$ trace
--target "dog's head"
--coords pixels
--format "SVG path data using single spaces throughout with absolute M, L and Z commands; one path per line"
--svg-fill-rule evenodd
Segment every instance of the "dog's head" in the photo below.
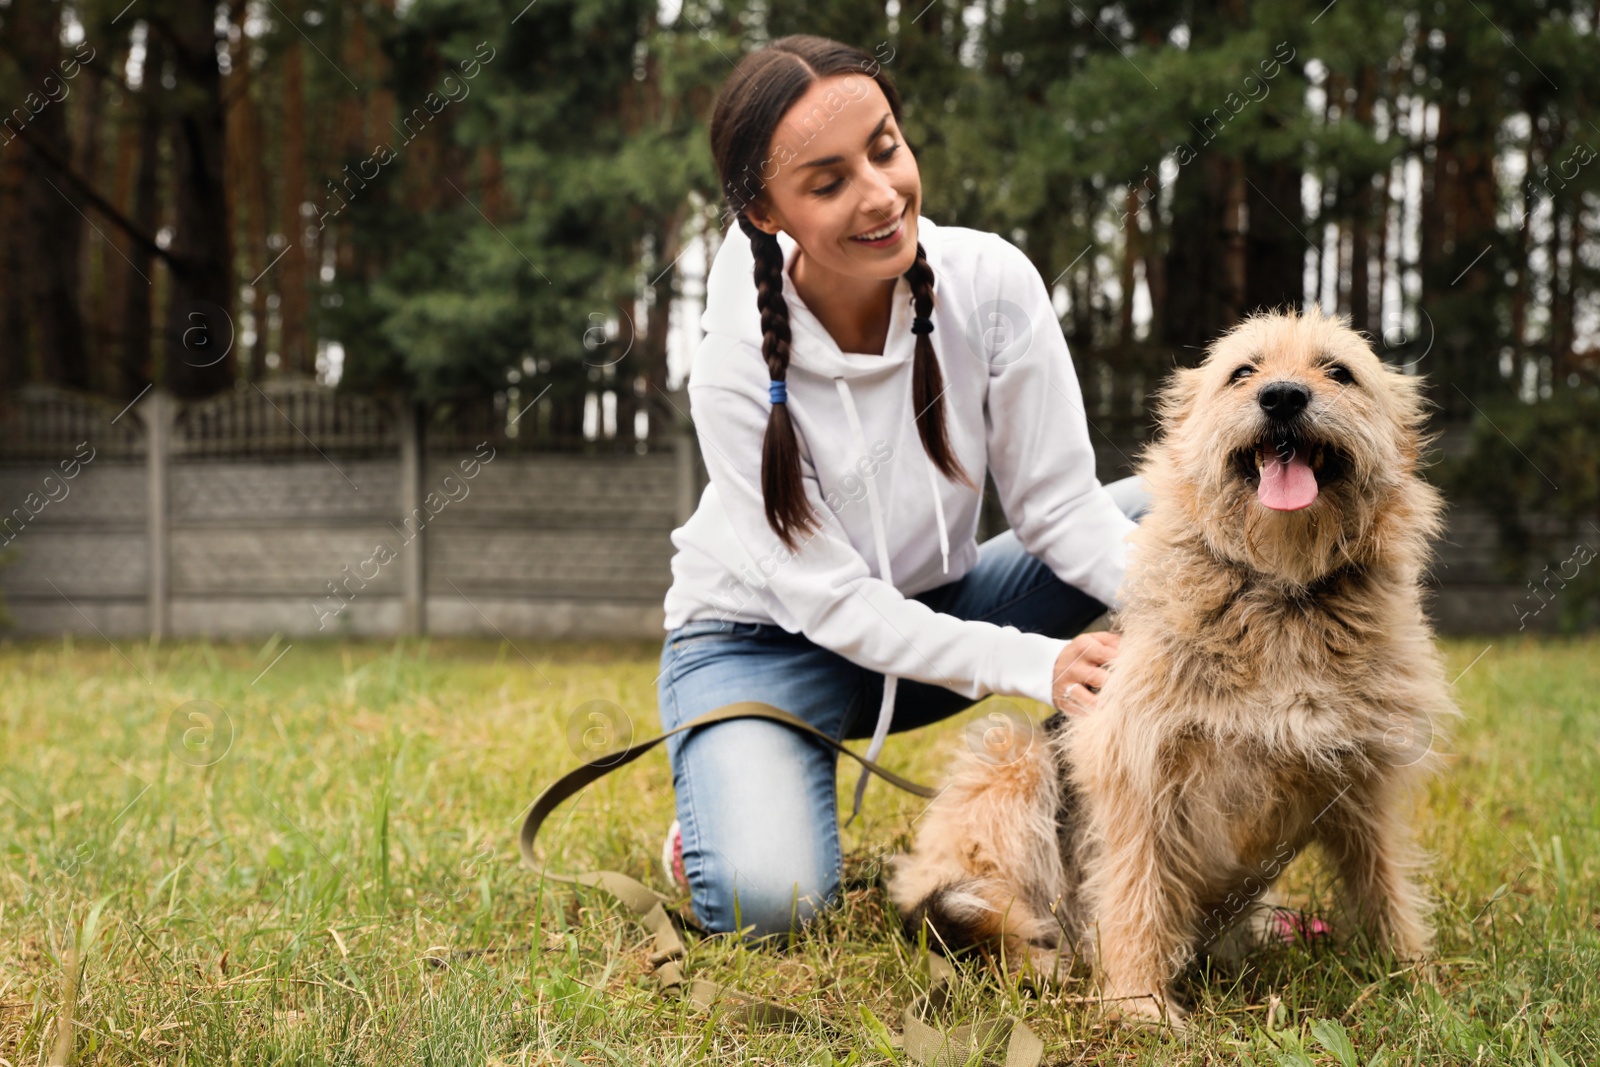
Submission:
M 1348 564 L 1419 561 L 1437 521 L 1438 495 L 1416 475 L 1425 416 L 1419 380 L 1381 362 L 1364 339 L 1341 321 L 1315 309 L 1302 314 L 1256 314 L 1213 343 L 1201 367 L 1178 370 L 1159 398 L 1163 439 L 1143 472 L 1159 502 L 1176 503 L 1185 523 L 1196 524 L 1212 554 L 1283 582 L 1303 586 Z

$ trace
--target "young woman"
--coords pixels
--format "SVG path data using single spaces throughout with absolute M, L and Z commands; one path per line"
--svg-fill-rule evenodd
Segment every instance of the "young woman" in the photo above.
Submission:
M 901 103 L 892 81 L 865 52 L 825 38 L 792 35 L 744 58 L 717 99 L 710 134 L 721 181 L 743 237 L 729 230 L 709 274 L 704 338 L 689 374 L 690 405 L 710 482 L 694 515 L 676 532 L 658 696 L 665 729 L 735 700 L 760 700 L 795 714 L 837 738 L 873 737 L 867 753 L 875 757 L 887 733 L 941 720 L 991 693 L 1029 697 L 1073 714 L 1088 711 L 1118 645 L 1116 634 L 1076 634 L 1118 600 L 1128 534 L 1147 500 L 1136 479 L 1100 485 L 1076 376 L 1044 281 L 1025 254 L 1000 236 L 922 218 L 919 170 L 900 129 Z M 806 920 L 838 893 L 841 861 L 833 752 L 782 724 L 747 719 L 714 725 L 668 740 L 679 816 L 663 855 L 708 930 L 779 934 Z M 975 540 L 985 471 L 991 472 L 1012 529 L 978 546 Z

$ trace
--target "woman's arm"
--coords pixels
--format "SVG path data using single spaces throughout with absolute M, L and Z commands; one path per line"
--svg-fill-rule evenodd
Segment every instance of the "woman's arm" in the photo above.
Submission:
M 1039 271 L 1021 250 L 997 235 L 994 269 L 978 275 L 996 279 L 995 297 L 978 311 L 994 319 L 984 325 L 990 376 L 986 415 L 988 460 L 1006 516 L 1025 550 L 1048 565 L 1058 577 L 1111 607 L 1121 606 L 1118 591 L 1126 565 L 1125 535 L 1136 528 L 1096 478 L 1096 463 L 1078 379 L 1057 317 Z
M 753 574 L 770 573 L 763 593 L 779 601 L 809 639 L 870 670 L 945 686 L 974 699 L 994 693 L 1021 696 L 1052 704 L 1052 671 L 1065 641 L 980 621 L 966 621 L 933 610 L 872 575 L 865 559 L 852 545 L 840 521 L 824 501 L 808 456 L 802 459 L 803 487 L 820 529 L 798 535 L 797 550 L 790 554 L 767 524 L 760 485 L 761 453 L 769 409 L 765 402 L 727 385 L 690 385 L 691 409 L 706 466 L 744 558 L 724 561 L 733 570 L 747 561 Z M 705 345 L 743 344 L 722 335 L 708 335 Z M 760 366 L 760 356 L 746 346 L 740 357 Z

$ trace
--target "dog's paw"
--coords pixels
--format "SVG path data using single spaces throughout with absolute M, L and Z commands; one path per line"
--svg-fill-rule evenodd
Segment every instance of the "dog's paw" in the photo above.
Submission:
M 1189 1028 L 1186 1020 L 1189 1013 L 1168 996 L 1154 993 L 1135 994 L 1123 993 L 1109 993 L 1102 996 L 1102 1011 L 1107 1020 L 1123 1026 L 1144 1030 L 1159 1031 L 1166 1035 L 1176 1036 L 1185 1034 Z
M 1072 948 L 1030 947 L 1021 974 L 1022 978 L 1042 990 L 1059 989 L 1065 986 L 1073 979 L 1083 975 L 1074 973 L 1075 968 L 1079 966 L 1079 960 Z

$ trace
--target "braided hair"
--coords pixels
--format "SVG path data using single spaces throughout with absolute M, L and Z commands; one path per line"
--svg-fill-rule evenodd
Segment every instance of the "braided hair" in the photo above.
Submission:
M 819 78 L 857 72 L 871 76 L 879 85 L 897 122 L 901 121 L 901 101 L 893 82 L 869 54 L 846 44 L 814 35 L 790 35 L 744 57 L 718 97 L 710 127 L 712 146 L 728 207 L 751 242 L 762 333 L 762 354 L 772 383 L 786 383 L 792 344 L 788 306 L 783 294 L 784 259 L 778 237 L 755 227 L 743 209 L 762 198 L 761 171 L 774 129 L 790 106 Z M 912 294 L 916 338 L 911 398 L 919 435 L 930 460 L 948 479 L 975 487 L 950 445 L 943 403 L 944 381 L 931 339 L 934 274 L 920 241 L 914 262 L 904 275 Z M 795 550 L 799 534 L 817 526 L 804 494 L 798 441 L 783 387 L 775 384 L 762 453 L 762 486 L 767 522 L 787 548 Z

